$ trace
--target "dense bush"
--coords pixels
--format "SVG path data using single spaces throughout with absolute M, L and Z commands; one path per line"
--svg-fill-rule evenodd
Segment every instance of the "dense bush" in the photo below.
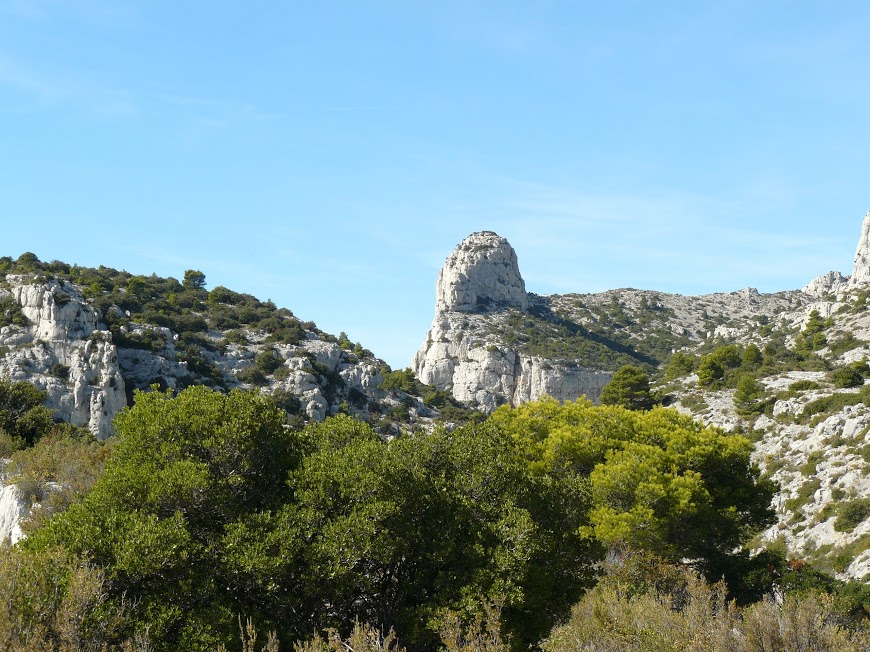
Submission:
M 669 652 L 676 650 L 687 652 L 767 652 L 773 650 L 792 652 L 811 650 L 818 652 L 858 652 L 870 649 L 870 635 L 844 629 L 838 621 L 833 602 L 828 595 L 810 592 L 802 596 L 787 595 L 780 605 L 770 596 L 744 609 L 740 609 L 728 601 L 723 584 L 708 584 L 690 570 L 677 567 L 638 568 L 630 561 L 622 562 L 574 607 L 570 620 L 555 629 L 542 646 L 545 652 Z
M 552 477 L 568 476 L 588 484 L 593 503 L 585 534 L 606 545 L 621 543 L 656 552 L 668 559 L 694 559 L 717 580 L 730 564 L 731 554 L 757 530 L 774 521 L 770 505 L 774 488 L 750 462 L 751 444 L 745 438 L 699 424 L 673 410 L 659 407 L 644 413 L 613 407 L 596 407 L 586 400 L 563 404 L 551 399 L 528 403 L 514 409 L 499 408 L 490 420 L 516 439 L 531 469 Z

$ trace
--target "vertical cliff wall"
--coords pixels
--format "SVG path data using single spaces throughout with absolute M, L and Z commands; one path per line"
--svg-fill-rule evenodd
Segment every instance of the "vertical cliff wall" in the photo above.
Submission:
M 460 243 L 447 259 L 439 274 L 436 289 L 436 307 L 434 320 L 425 342 L 414 358 L 413 367 L 420 380 L 441 390 L 450 390 L 456 399 L 488 411 L 506 403 L 516 405 L 548 395 L 561 400 L 573 400 L 584 394 L 595 401 L 612 374 L 583 368 L 580 361 L 553 360 L 525 354 L 517 347 L 501 341 L 491 328 L 511 310 L 526 311 L 529 307 L 529 298 L 519 268 L 516 253 L 507 240 L 492 232 L 486 231 L 472 234 Z

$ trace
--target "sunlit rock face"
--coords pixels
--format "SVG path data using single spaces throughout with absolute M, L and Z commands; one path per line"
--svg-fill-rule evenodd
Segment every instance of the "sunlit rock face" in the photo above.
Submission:
M 27 380 L 47 392 L 47 406 L 55 410 L 58 418 L 75 425 L 87 427 L 97 438 L 104 439 L 113 434 L 112 419 L 126 404 L 125 385 L 118 362 L 118 353 L 108 332 L 98 330 L 98 314 L 85 300 L 77 287 L 70 283 L 54 280 L 39 283 L 23 277 L 6 275 L 7 289 L 0 289 L 0 298 L 11 296 L 29 322 L 27 326 L 8 325 L 0 329 L 0 345 L 7 351 L 0 359 L 0 375 L 14 381 Z
M 448 257 L 439 274 L 436 289 L 435 317 L 425 343 L 415 356 L 413 367 L 420 380 L 441 390 L 449 390 L 456 399 L 488 412 L 503 404 L 517 405 L 547 395 L 562 400 L 573 400 L 584 395 L 595 400 L 611 376 L 611 372 L 588 370 L 571 361 L 556 361 L 524 354 L 494 337 L 486 330 L 505 316 L 509 310 L 528 311 L 529 301 L 514 249 L 506 239 L 489 230 L 472 234 L 463 240 Z
M 459 312 L 472 312 L 491 307 L 515 307 L 525 310 L 528 306 L 528 298 L 518 264 L 516 253 L 507 240 L 490 231 L 484 231 L 472 234 L 462 241 L 451 254 L 440 271 L 436 289 L 436 313 Z
M 861 234 L 855 257 L 852 275 L 850 281 L 850 285 L 865 285 L 870 283 L 870 212 L 869 210 L 864 219 L 862 226 Z

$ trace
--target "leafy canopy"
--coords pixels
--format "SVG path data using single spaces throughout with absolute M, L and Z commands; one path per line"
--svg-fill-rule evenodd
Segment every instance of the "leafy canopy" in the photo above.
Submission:
M 751 443 L 744 438 L 701 425 L 671 409 L 657 407 L 645 413 L 612 406 L 596 406 L 584 399 L 559 405 L 554 399 L 546 399 L 511 409 L 499 408 L 490 420 L 515 439 L 531 470 L 545 475 L 585 477 L 593 500 L 588 525 L 580 532 L 610 546 L 618 543 L 653 551 L 672 561 L 690 557 L 706 568 L 748 540 L 753 533 L 772 521 L 771 501 L 774 485 L 759 479 L 759 471 L 750 463 Z

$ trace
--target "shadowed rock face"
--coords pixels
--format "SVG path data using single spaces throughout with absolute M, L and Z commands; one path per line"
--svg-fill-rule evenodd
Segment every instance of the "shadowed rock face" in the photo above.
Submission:
M 436 313 L 457 312 L 474 312 L 490 307 L 515 307 L 525 310 L 528 306 L 528 298 L 523 280 L 519 271 L 516 253 L 507 240 L 490 231 L 485 231 L 472 234 L 462 241 L 447 259 L 439 274 L 436 292 Z

